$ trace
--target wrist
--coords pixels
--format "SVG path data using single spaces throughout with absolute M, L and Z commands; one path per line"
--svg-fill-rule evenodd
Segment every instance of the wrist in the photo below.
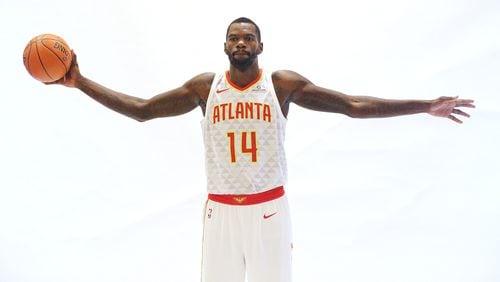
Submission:
M 81 75 L 78 75 L 80 76 L 74 78 L 72 85 L 72 87 L 76 88 L 81 90 L 87 84 L 89 80 L 85 77 Z
M 424 111 L 425 113 L 429 113 L 429 115 L 432 111 L 432 106 L 435 101 L 436 100 L 423 100 L 424 107 Z

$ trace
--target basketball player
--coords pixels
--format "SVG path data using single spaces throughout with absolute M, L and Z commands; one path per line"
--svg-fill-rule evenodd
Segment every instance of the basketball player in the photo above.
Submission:
M 344 114 L 356 118 L 388 117 L 421 113 L 426 113 L 461 123 L 459 116 L 470 117 L 458 107 L 474 108 L 473 101 L 444 96 L 434 100 L 391 100 L 362 96 L 352 96 L 317 86 L 298 73 L 283 70 L 272 72 L 259 68 L 258 56 L 263 50 L 259 27 L 248 18 L 238 18 L 230 24 L 227 30 L 224 50 L 230 61 L 229 70 L 221 73 L 204 73 L 196 76 L 179 87 L 148 99 L 134 97 L 108 89 L 85 77 L 80 73 L 76 57 L 66 77 L 56 83 L 71 87 L 78 88 L 89 96 L 111 109 L 141 122 L 156 118 L 180 115 L 200 107 L 203 113 L 203 136 L 205 145 L 208 197 L 205 209 L 203 249 L 202 281 L 207 282 L 271 282 L 291 282 L 291 256 L 292 242 L 290 228 L 289 210 L 284 190 L 287 178 L 287 170 L 283 143 L 288 111 L 291 103 L 313 110 Z

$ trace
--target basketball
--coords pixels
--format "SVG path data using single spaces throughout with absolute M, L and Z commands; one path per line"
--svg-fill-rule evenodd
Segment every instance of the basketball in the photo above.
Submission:
M 72 52 L 65 40 L 57 35 L 49 34 L 41 34 L 31 39 L 24 49 L 23 56 L 23 61 L 27 70 L 32 77 L 42 82 L 51 82 L 56 81 L 65 76 L 71 64 L 72 58 Z

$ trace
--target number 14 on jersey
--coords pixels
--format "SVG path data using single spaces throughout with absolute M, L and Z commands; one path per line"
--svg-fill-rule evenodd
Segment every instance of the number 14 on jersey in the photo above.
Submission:
M 247 155 L 251 158 L 251 162 L 257 162 L 257 137 L 255 131 L 244 131 L 242 132 L 227 132 L 227 136 L 229 140 L 229 148 L 230 154 L 231 160 L 230 158 L 231 163 L 236 163 L 239 157 L 242 157 L 243 155 Z

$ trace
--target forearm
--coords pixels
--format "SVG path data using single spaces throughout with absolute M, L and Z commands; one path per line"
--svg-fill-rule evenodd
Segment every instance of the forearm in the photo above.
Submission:
M 301 106 L 312 110 L 339 113 L 355 118 L 371 118 L 390 117 L 402 115 L 406 115 L 429 112 L 432 101 L 428 100 L 404 100 L 386 99 L 368 96 L 355 96 L 349 95 L 336 91 L 309 84 L 297 93 L 300 95 L 295 96 L 294 102 Z
M 428 113 L 433 102 L 429 100 L 402 100 L 386 99 L 364 96 L 352 96 L 351 110 L 347 114 L 352 117 L 359 118 L 370 118 L 389 117 L 422 113 Z
M 75 83 L 75 87 L 77 88 L 98 102 L 110 109 L 119 113 L 139 121 L 145 121 L 146 119 L 142 108 L 145 103 L 144 99 L 131 96 L 109 89 L 93 81 L 84 77 L 80 77 Z

